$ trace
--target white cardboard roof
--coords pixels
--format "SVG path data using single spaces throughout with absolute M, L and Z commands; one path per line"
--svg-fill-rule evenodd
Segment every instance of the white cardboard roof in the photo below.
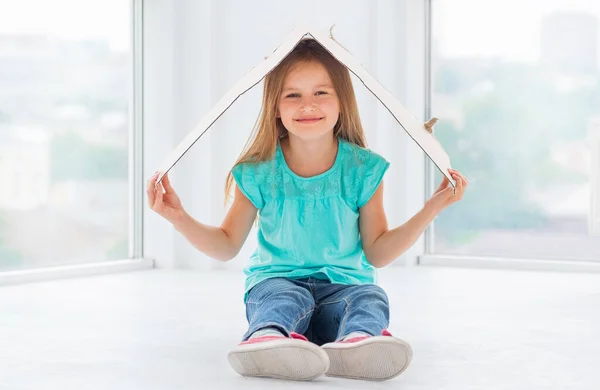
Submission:
M 328 35 L 311 28 L 299 28 L 290 33 L 276 50 L 262 62 L 255 67 L 236 83 L 211 109 L 200 121 L 196 126 L 180 143 L 163 162 L 157 183 L 204 134 L 221 115 L 243 94 L 257 84 L 287 56 L 302 39 L 311 37 L 317 41 L 356 76 L 361 80 L 366 87 L 388 110 L 396 120 L 449 180 L 453 187 L 454 182 L 449 173 L 450 163 L 449 157 L 437 139 L 425 129 L 423 123 L 410 114 L 407 109 L 364 69 L 357 59 Z

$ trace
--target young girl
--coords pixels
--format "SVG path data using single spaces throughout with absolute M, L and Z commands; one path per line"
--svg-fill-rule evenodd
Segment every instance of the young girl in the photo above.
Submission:
M 390 164 L 379 155 L 367 149 L 349 71 L 314 40 L 305 39 L 265 78 L 262 110 L 253 139 L 231 171 L 226 183 L 226 197 L 235 181 L 234 200 L 220 228 L 199 223 L 186 213 L 167 176 L 156 186 L 157 173 L 148 181 L 147 194 L 150 207 L 166 219 L 198 249 L 213 258 L 226 262 L 237 255 L 258 216 L 258 246 L 247 267 L 244 299 L 249 327 L 240 344 L 229 353 L 229 364 L 241 375 L 303 380 L 313 379 L 323 374 L 356 379 L 385 380 L 397 376 L 407 368 L 413 353 L 408 343 L 392 336 L 387 330 L 389 319 L 389 306 L 387 294 L 376 283 L 376 270 L 389 264 L 411 246 L 435 217 L 445 208 L 462 197 L 468 181 L 457 171 L 449 170 L 457 185 L 455 194 L 446 177 L 421 211 L 403 225 L 389 230 L 383 206 L 383 177 Z

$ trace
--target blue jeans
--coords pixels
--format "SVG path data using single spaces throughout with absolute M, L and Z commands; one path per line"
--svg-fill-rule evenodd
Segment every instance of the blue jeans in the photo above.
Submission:
M 377 336 L 389 326 L 389 305 L 387 295 L 382 288 L 373 284 L 355 285 L 332 284 L 328 281 L 310 277 L 303 279 L 272 278 L 262 281 L 250 290 L 246 303 L 246 316 L 250 327 L 243 337 L 244 342 L 256 331 L 268 327 L 275 327 L 288 336 L 292 332 L 303 334 L 310 341 L 318 345 L 339 340 L 351 333 L 358 331 Z

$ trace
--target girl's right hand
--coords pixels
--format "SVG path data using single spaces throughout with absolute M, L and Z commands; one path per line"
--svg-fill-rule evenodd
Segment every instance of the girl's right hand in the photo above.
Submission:
M 147 189 L 148 202 L 151 209 L 172 223 L 182 218 L 185 213 L 180 200 L 173 187 L 172 187 L 167 174 L 164 175 L 160 183 L 156 186 L 156 182 L 159 175 L 159 171 L 148 180 Z

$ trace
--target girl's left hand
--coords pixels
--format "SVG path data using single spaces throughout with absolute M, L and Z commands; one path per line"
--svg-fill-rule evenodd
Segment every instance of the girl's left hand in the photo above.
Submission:
M 449 181 L 445 175 L 442 182 L 430 199 L 426 202 L 426 206 L 432 207 L 438 213 L 450 205 L 462 199 L 465 190 L 468 184 L 468 180 L 458 171 L 453 169 L 448 169 L 449 173 L 456 182 L 456 191 L 454 194 L 454 190 Z

